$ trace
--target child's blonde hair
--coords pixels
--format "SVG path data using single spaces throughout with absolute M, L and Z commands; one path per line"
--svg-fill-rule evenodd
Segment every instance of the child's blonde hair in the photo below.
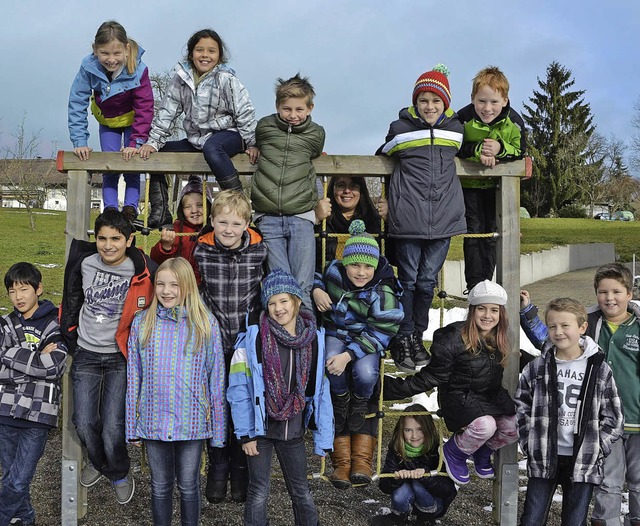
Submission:
M 547 306 L 545 312 L 545 322 L 547 322 L 549 312 L 553 311 L 556 312 L 567 312 L 575 315 L 579 326 L 582 326 L 587 320 L 588 315 L 585 307 L 578 301 L 574 299 L 565 297 L 563 298 L 557 298 L 551 301 Z
M 477 73 L 472 82 L 472 87 L 471 98 L 473 99 L 482 86 L 488 86 L 492 89 L 498 92 L 506 99 L 508 99 L 509 89 L 509 84 L 508 80 L 502 71 L 498 67 L 492 66 L 488 66 Z
M 251 204 L 244 192 L 237 190 L 224 190 L 215 197 L 211 210 L 211 217 L 214 218 L 217 214 L 222 213 L 225 207 L 228 208 L 231 213 L 235 213 L 245 221 L 250 222 L 252 214 Z
M 97 47 L 105 45 L 114 40 L 118 41 L 124 45 L 128 53 L 126 65 L 128 73 L 132 74 L 136 71 L 137 65 L 137 59 L 139 47 L 136 41 L 128 37 L 124 27 L 116 21 L 111 20 L 105 22 L 99 27 L 94 39 L 93 46 L 94 53 Z
M 307 77 L 301 77 L 298 72 L 294 77 L 287 79 L 278 78 L 276 85 L 276 107 L 290 98 L 305 98 L 308 107 L 312 106 L 315 95 L 314 89 Z
M 439 446 L 439 437 L 431 414 L 424 414 L 422 415 L 404 415 L 399 417 L 394 428 L 389 447 L 393 449 L 400 457 L 406 458 L 404 436 L 403 432 L 405 425 L 406 418 L 410 417 L 416 420 L 422 431 L 424 437 L 423 450 L 425 454 Z M 428 412 L 421 404 L 412 404 L 405 408 L 404 412 Z
M 489 336 L 485 338 L 481 337 L 473 315 L 479 305 L 470 305 L 466 319 L 461 332 L 462 339 L 466 350 L 473 353 L 478 351 L 483 343 L 487 345 L 490 349 L 498 350 L 502 357 L 499 363 L 504 367 L 507 362 L 509 354 L 509 342 L 507 334 L 508 324 L 508 317 L 506 309 L 503 305 L 499 305 L 499 320 L 497 326 L 491 330 Z
M 190 348 L 195 352 L 200 351 L 212 338 L 212 328 L 210 318 L 210 313 L 201 299 L 193 269 L 187 260 L 181 257 L 166 259 L 158 268 L 155 275 L 164 270 L 170 270 L 176 278 L 180 289 L 180 305 L 186 312 L 188 331 L 187 344 L 183 347 L 186 353 Z M 154 293 L 152 301 L 144 316 L 140 338 L 140 345 L 145 348 L 156 328 L 158 298 Z

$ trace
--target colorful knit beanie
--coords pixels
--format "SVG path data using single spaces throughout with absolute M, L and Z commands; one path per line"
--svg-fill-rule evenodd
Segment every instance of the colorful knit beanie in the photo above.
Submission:
M 266 309 L 270 298 L 275 295 L 283 293 L 289 293 L 303 300 L 303 292 L 300 286 L 292 275 L 279 268 L 276 268 L 266 276 L 262 283 L 261 300 L 263 308 Z
M 361 219 L 357 219 L 351 222 L 349 229 L 351 236 L 345 243 L 342 260 L 343 266 L 356 263 L 362 263 L 377 268 L 380 255 L 380 250 L 377 241 L 369 234 L 365 230 L 365 224 Z
M 418 94 L 422 92 L 432 92 L 438 96 L 443 100 L 445 111 L 449 108 L 451 101 L 451 95 L 448 78 L 450 71 L 444 64 L 437 64 L 433 69 L 422 74 L 416 81 L 414 88 L 412 100 L 415 106 Z

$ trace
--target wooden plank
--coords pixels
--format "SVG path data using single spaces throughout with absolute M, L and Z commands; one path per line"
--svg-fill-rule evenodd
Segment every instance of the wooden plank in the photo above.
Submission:
M 58 152 L 57 167 L 59 171 L 82 170 L 97 172 L 169 173 L 174 174 L 210 173 L 210 169 L 201 153 L 153 153 L 147 161 L 138 157 L 126 162 L 118 152 L 92 152 L 89 160 L 81 161 L 71 152 Z M 343 175 L 383 176 L 393 173 L 394 161 L 384 156 L 344 155 L 323 155 L 313 161 L 318 175 L 334 176 Z M 524 177 L 525 160 L 506 163 L 500 163 L 493 169 L 487 168 L 477 163 L 456 159 L 457 170 L 460 177 L 475 177 L 482 176 L 503 177 L 507 176 Z M 236 168 L 241 175 L 252 175 L 257 166 L 249 164 L 248 157 L 243 153 L 232 158 Z
M 496 272 L 497 280 L 506 290 L 508 297 L 506 308 L 509 321 L 508 337 L 511 345 L 511 351 L 504 372 L 503 385 L 513 397 L 517 386 L 519 371 L 519 302 L 520 280 L 520 179 L 515 177 L 503 177 L 499 185 L 496 206 L 498 231 L 500 235 L 497 245 L 497 265 Z M 505 502 L 505 494 L 512 494 L 511 481 L 512 477 L 502 480 L 507 472 L 511 474 L 517 466 L 517 442 L 499 450 L 495 455 L 494 468 L 497 475 L 493 490 L 495 504 L 493 511 L 495 521 L 502 526 L 515 526 L 517 518 L 517 490 L 515 506 L 511 497 Z
M 63 468 L 62 472 L 61 517 L 63 526 L 76 526 L 77 520 L 83 518 L 87 511 L 87 489 L 79 485 L 79 477 L 83 462 L 83 451 L 72 422 L 73 406 L 73 400 L 70 373 L 72 360 L 69 356 L 62 387 L 62 413 L 63 417 L 62 432 L 62 450 Z M 90 177 L 87 171 L 68 171 L 67 196 L 69 205 L 66 216 L 66 256 L 68 257 L 71 242 L 74 238 L 88 240 L 87 231 L 90 221 L 91 194 Z

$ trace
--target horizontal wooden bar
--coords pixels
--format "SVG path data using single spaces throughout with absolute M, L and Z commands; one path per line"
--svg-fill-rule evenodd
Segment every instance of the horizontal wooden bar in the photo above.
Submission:
M 182 153 L 164 152 L 151 154 L 147 161 L 135 156 L 131 161 L 125 161 L 119 152 L 92 152 L 88 161 L 82 161 L 71 152 L 59 151 L 57 158 L 57 169 L 61 172 L 67 172 L 71 170 L 78 170 L 101 173 L 106 172 L 127 173 L 162 173 L 173 174 L 212 173 L 201 153 Z M 323 155 L 313 161 L 317 174 L 323 176 L 355 175 L 368 176 L 383 176 L 393 173 L 394 161 L 384 156 L 346 155 Z M 456 159 L 457 172 L 460 177 L 476 177 L 480 176 L 503 177 L 523 177 L 525 173 L 525 160 L 497 164 L 492 170 L 477 163 Z M 257 166 L 250 164 L 248 157 L 244 153 L 231 158 L 240 175 L 252 175 Z

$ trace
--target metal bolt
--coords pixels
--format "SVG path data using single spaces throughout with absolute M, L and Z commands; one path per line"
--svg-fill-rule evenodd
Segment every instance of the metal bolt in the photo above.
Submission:
M 69 502 L 73 503 L 74 501 L 75 503 L 75 499 L 74 497 L 70 497 L 69 500 Z
M 71 464 L 68 469 L 73 472 L 74 470 L 74 468 Z

